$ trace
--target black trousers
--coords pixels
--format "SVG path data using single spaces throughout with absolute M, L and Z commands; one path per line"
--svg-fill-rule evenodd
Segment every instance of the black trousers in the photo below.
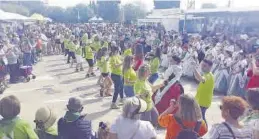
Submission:
M 68 52 L 68 56 L 67 63 L 70 63 L 70 57 L 71 59 L 71 56 L 74 61 L 76 59 L 75 54 L 75 52 Z
M 16 83 L 18 81 L 19 73 L 19 65 L 17 64 L 10 64 L 8 65 L 10 77 L 10 83 Z
M 62 54 L 63 53 L 65 52 L 64 43 L 65 42 L 61 43 Z
M 67 56 L 69 52 L 69 49 L 65 49 L 65 56 Z

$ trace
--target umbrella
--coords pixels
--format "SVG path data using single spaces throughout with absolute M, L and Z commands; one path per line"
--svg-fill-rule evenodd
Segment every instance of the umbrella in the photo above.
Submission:
M 41 21 L 45 20 L 44 16 L 43 16 L 40 14 L 34 13 L 30 18 L 34 20 L 38 20 Z

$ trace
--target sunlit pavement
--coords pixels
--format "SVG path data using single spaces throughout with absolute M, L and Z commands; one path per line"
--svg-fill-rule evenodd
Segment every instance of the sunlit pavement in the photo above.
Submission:
M 84 63 L 85 71 L 76 73 L 74 68 L 70 68 L 70 65 L 66 64 L 65 56 L 50 56 L 48 57 L 44 57 L 42 61 L 35 66 L 33 71 L 37 78 L 27 83 L 22 83 L 11 85 L 1 97 L 12 94 L 18 97 L 22 104 L 21 117 L 30 122 L 34 126 L 33 122 L 35 113 L 38 108 L 45 105 L 52 107 L 56 112 L 58 117 L 62 117 L 66 110 L 66 104 L 69 98 L 73 96 L 79 97 L 83 100 L 84 108 L 83 113 L 87 113 L 87 118 L 93 121 L 92 125 L 95 131 L 97 130 L 99 121 L 106 121 L 111 122 L 121 113 L 121 109 L 117 110 L 110 110 L 111 97 L 107 98 L 99 98 L 99 87 L 96 85 L 97 81 L 97 77 L 92 77 L 85 79 L 85 73 L 87 69 L 87 65 L 88 64 Z M 221 122 L 221 116 L 219 108 L 221 97 L 215 96 L 213 100 L 212 106 L 208 109 L 207 114 L 207 120 L 209 125 L 216 123 Z M 195 95 L 196 91 L 196 85 L 193 81 L 183 80 L 182 82 L 184 86 L 185 92 L 189 94 Z M 165 132 L 166 131 L 158 130 L 159 138 L 164 138 Z

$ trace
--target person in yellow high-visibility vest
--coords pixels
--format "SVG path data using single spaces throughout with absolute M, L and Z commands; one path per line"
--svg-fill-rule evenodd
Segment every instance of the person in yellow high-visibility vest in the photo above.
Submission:
M 70 67 L 71 67 L 74 65 L 72 64 L 76 62 L 75 52 L 76 50 L 75 40 L 76 42 L 75 37 L 76 36 L 71 36 L 70 41 L 68 46 L 69 52 L 69 56 L 67 57 L 72 57 L 73 60 L 72 61 Z
M 95 36 L 93 41 L 91 45 L 91 46 L 95 52 L 98 52 L 99 49 L 101 49 L 101 44 L 99 40 L 99 37 L 97 36 Z
M 86 75 L 86 79 L 87 78 L 91 76 L 89 75 L 96 76 L 93 71 L 94 61 L 94 52 L 92 46 L 93 45 L 88 45 L 90 46 L 86 46 L 85 51 L 85 58 L 89 66 L 89 68 Z
M 88 35 L 89 34 L 85 33 L 84 34 L 81 39 L 82 51 L 82 53 L 83 51 L 82 56 L 85 57 L 85 53 L 83 52 L 85 52 L 85 48 L 89 42 Z
M 80 71 L 84 71 L 83 70 L 83 64 L 82 49 L 82 45 L 81 47 L 77 40 L 76 39 L 75 43 L 76 47 L 75 55 L 76 53 L 76 64 L 77 62 L 76 67 L 76 72 L 78 72 L 79 70 L 80 67 Z

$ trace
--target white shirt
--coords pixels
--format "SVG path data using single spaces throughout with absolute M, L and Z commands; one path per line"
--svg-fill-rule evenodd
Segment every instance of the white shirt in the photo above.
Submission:
M 157 137 L 156 132 L 154 128 L 149 121 L 133 120 L 125 118 L 121 116 L 119 116 L 114 122 L 111 126 L 110 132 L 116 134 L 118 139 L 150 139 L 153 137 Z M 136 135 L 133 137 L 134 133 Z
M 210 131 L 209 132 L 209 137 L 207 138 L 212 139 L 233 139 L 233 136 L 228 129 L 222 122 L 221 124 L 217 124 L 213 125 Z M 252 139 L 253 135 L 252 133 L 252 129 L 250 127 L 246 126 L 245 126 L 242 128 L 241 129 L 233 127 L 232 125 L 228 124 L 234 133 L 234 134 L 236 138 L 237 139 Z

